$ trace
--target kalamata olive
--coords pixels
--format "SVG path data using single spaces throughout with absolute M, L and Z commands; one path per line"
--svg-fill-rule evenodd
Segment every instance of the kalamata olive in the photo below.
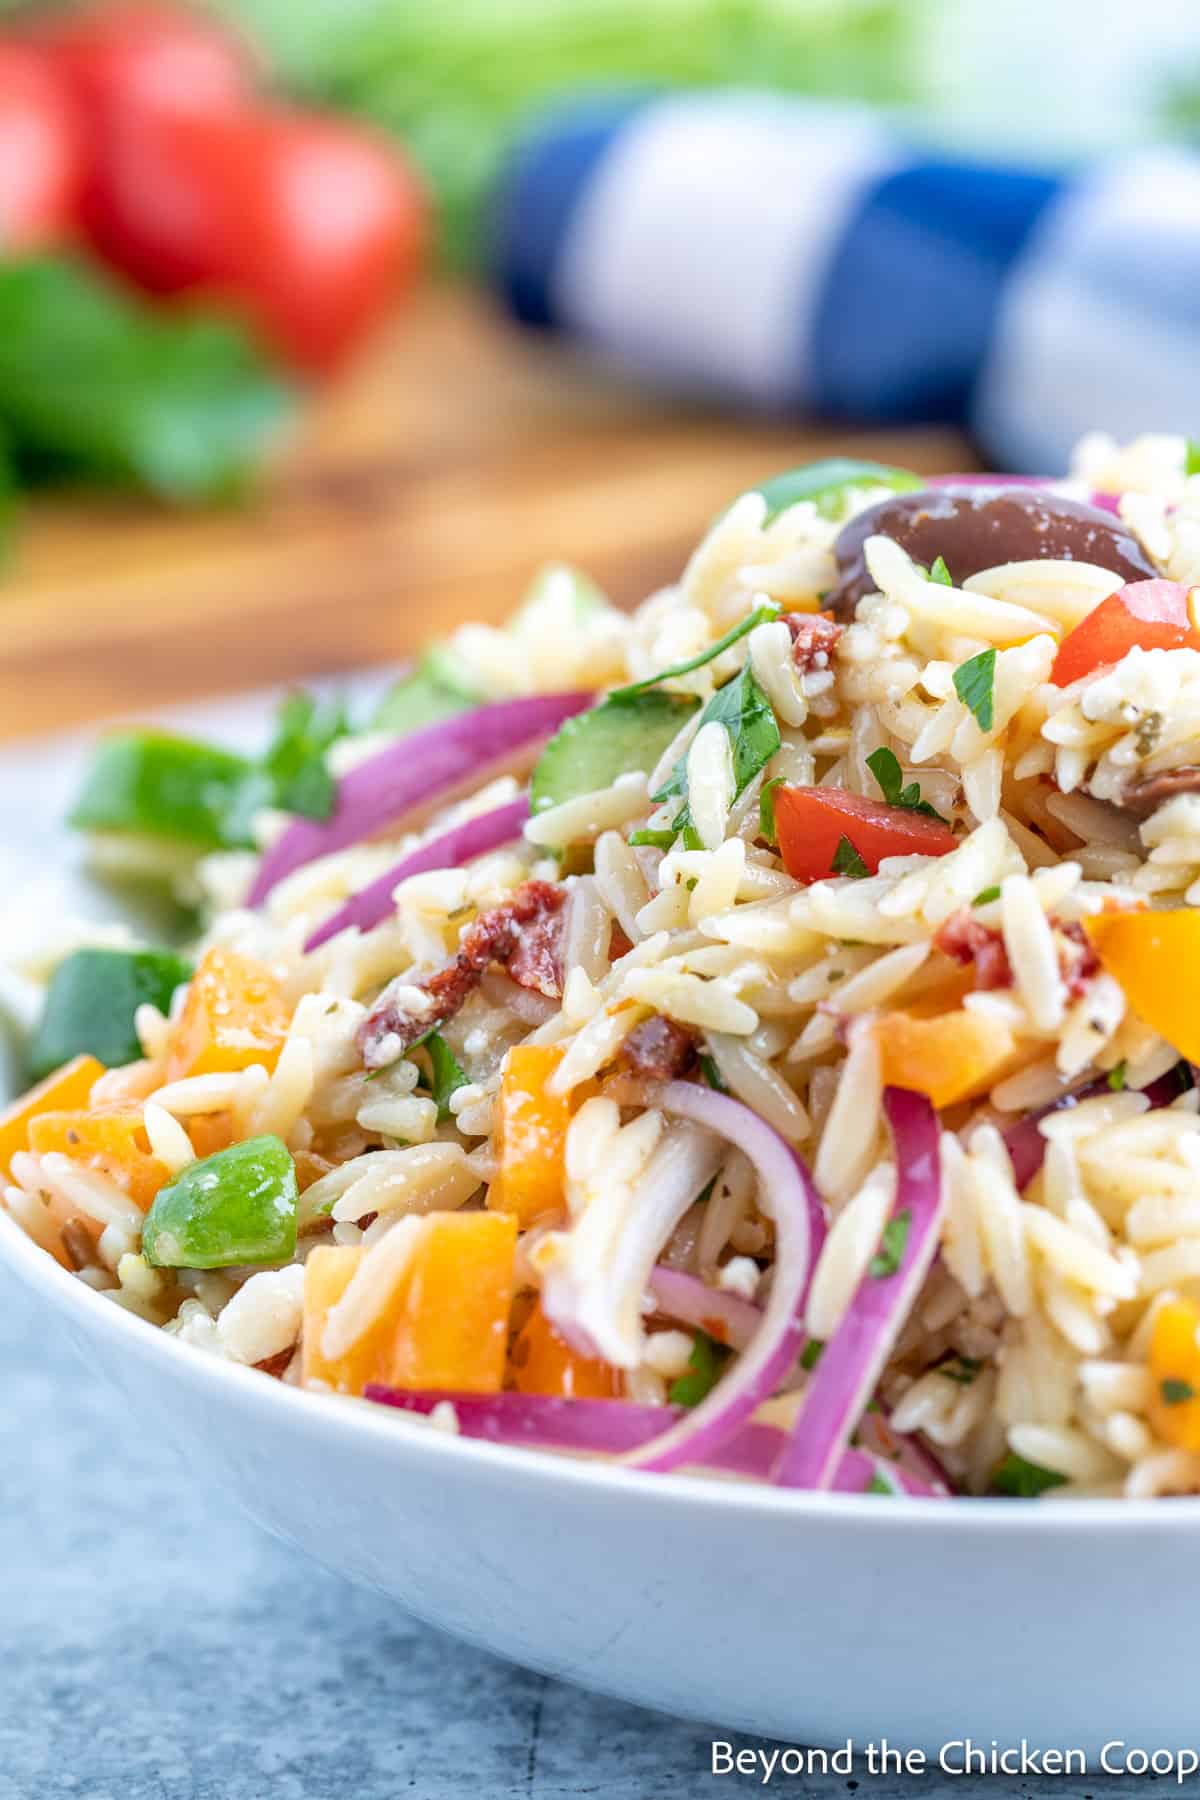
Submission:
M 929 568 L 941 556 L 956 586 L 983 570 L 1005 563 L 1040 559 L 1081 561 L 1108 569 L 1128 582 L 1153 577 L 1158 573 L 1132 534 L 1109 514 L 1090 505 L 1038 489 L 963 485 L 900 494 L 883 500 L 848 521 L 833 545 L 840 579 L 824 600 L 825 607 L 843 618 L 852 617 L 858 601 L 876 587 L 865 565 L 864 546 L 868 538 L 879 533 L 894 540 L 916 561 Z

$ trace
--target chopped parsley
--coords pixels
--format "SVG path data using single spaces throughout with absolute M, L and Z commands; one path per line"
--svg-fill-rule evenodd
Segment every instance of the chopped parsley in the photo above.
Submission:
M 1160 1383 L 1160 1392 L 1165 1405 L 1174 1406 L 1193 1400 L 1197 1397 L 1196 1390 L 1188 1381 L 1175 1378 L 1165 1378 Z
M 872 1474 L 871 1478 L 863 1490 L 864 1494 L 894 1496 L 898 1490 L 888 1481 L 877 1468 Z
M 717 1063 L 710 1053 L 704 1052 L 699 1057 L 699 1065 L 704 1078 L 708 1085 L 718 1092 L 725 1094 L 729 1093 L 728 1087 L 721 1076 Z
M 715 642 L 691 659 L 663 670 L 654 676 L 613 691 L 608 698 L 614 700 L 623 700 L 644 692 L 664 681 L 691 673 L 712 661 L 760 624 L 777 619 L 781 609 L 776 602 L 767 602 L 756 608 Z
M 972 1385 L 983 1367 L 982 1360 L 957 1354 L 951 1356 L 936 1366 L 936 1372 L 951 1381 L 963 1386 Z
M 784 782 L 784 777 L 776 777 L 765 783 L 760 793 L 759 812 L 760 834 L 769 846 L 776 848 L 778 844 L 778 839 L 775 815 L 775 792 Z
M 984 906 L 998 900 L 1001 895 L 1001 889 L 997 884 L 981 890 L 973 899 L 972 906 L 976 908 Z
M 1200 473 L 1200 439 L 1188 438 L 1185 445 L 1185 459 L 1184 470 L 1185 476 L 1190 477 Z
M 994 720 L 994 678 L 997 653 L 994 647 L 978 653 L 954 671 L 953 684 L 958 697 L 974 716 L 982 731 L 991 731 Z
M 990 1486 L 991 1492 L 1009 1497 L 1028 1499 L 1036 1498 L 1049 1489 L 1066 1484 L 1067 1477 L 1034 1463 L 1010 1451 L 993 1471 Z
M 770 703 L 748 665 L 713 695 L 700 715 L 698 730 L 713 721 L 722 725 L 730 738 L 736 799 L 781 746 L 780 732 Z M 678 759 L 665 785 L 652 797 L 656 803 L 687 794 L 687 752 Z M 685 848 L 702 848 L 686 803 L 673 822 L 674 830 L 683 833 Z
M 889 748 L 881 746 L 866 759 L 886 802 L 890 805 L 923 814 L 946 823 L 942 816 L 926 801 L 922 799 L 919 785 L 916 781 L 904 786 L 901 766 L 894 752 Z
M 912 1220 L 911 1211 L 906 1208 L 889 1219 L 883 1230 L 880 1249 L 867 1266 L 870 1277 L 878 1279 L 892 1276 L 898 1271 L 904 1255 Z
M 630 835 L 628 841 L 631 846 L 638 847 L 644 846 L 669 851 L 675 843 L 677 833 L 672 829 L 640 829 Z
M 832 860 L 832 871 L 856 879 L 864 879 L 870 874 L 867 865 L 848 837 L 843 834 L 840 838 Z
M 949 587 L 953 587 L 954 583 L 943 556 L 939 554 L 935 560 L 929 571 L 929 579 L 934 582 Z
M 800 1365 L 804 1370 L 809 1371 L 815 1369 L 819 1362 L 825 1347 L 825 1341 L 810 1337 L 807 1341 L 800 1358 Z
M 443 1123 L 451 1116 L 449 1102 L 451 1095 L 467 1083 L 468 1078 L 445 1040 L 437 1030 L 432 1030 L 420 1040 L 420 1046 L 427 1054 L 430 1066 L 429 1091 L 437 1106 L 438 1123 Z
M 696 1334 L 689 1360 L 690 1373 L 674 1381 L 669 1388 L 669 1399 L 672 1404 L 690 1407 L 698 1405 L 715 1386 L 731 1353 L 728 1348 L 718 1343 L 705 1332 L 701 1331 Z
M 1127 1062 L 1123 1059 L 1109 1071 L 1106 1079 L 1108 1088 L 1114 1092 L 1124 1091 L 1127 1083 Z
M 715 1189 L 718 1177 L 714 1174 L 697 1196 L 693 1204 L 698 1205 L 704 1205 L 710 1200 Z

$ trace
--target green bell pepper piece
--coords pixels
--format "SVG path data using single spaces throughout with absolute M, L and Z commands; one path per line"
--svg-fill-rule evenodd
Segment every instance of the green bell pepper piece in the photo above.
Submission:
M 191 978 L 191 964 L 167 950 L 131 951 L 99 948 L 80 950 L 66 957 L 56 970 L 49 987 L 43 1012 L 29 1049 L 30 1073 L 39 1080 L 79 1054 L 90 1053 L 107 1067 L 121 1066 L 143 1055 L 134 1023 L 136 1009 L 146 1002 L 166 1013 L 176 988 Z
M 925 485 L 924 478 L 912 471 L 856 459 L 832 458 L 784 471 L 756 485 L 755 490 L 766 499 L 768 509 L 766 523 L 770 523 L 789 507 L 801 501 L 812 501 L 823 518 L 835 519 L 839 514 L 844 496 L 848 489 L 883 488 L 897 492 L 918 489 Z
M 150 730 L 131 730 L 112 734 L 98 746 L 68 823 L 83 830 L 139 833 L 190 843 L 200 850 L 254 846 L 241 827 L 231 831 L 229 822 L 240 809 L 237 804 L 254 767 L 242 756 L 197 741 Z
M 298 1191 L 293 1159 L 280 1139 L 267 1135 L 243 1141 L 185 1168 L 174 1181 L 159 1191 L 144 1222 L 143 1253 L 148 1263 L 155 1266 L 209 1269 L 241 1264 L 284 1263 L 295 1253 Z

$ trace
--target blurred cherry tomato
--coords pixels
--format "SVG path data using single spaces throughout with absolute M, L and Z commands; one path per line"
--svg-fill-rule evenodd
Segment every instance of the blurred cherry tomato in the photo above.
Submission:
M 34 27 L 34 40 L 49 52 L 94 129 L 133 105 L 151 105 L 198 112 L 221 111 L 245 101 L 253 91 L 256 72 L 248 49 L 214 21 L 193 10 L 153 4 L 151 0 L 102 0 L 97 4 L 57 13 Z
M 412 277 L 424 246 L 426 208 L 419 181 L 395 145 L 359 126 L 320 116 L 266 108 L 205 115 L 155 109 L 132 108 L 106 138 L 90 216 L 94 239 L 103 254 L 141 284 L 160 293 L 202 289 L 226 297 L 251 319 L 267 342 L 300 367 L 321 371 L 336 363 Z
M 0 44 L 0 252 L 37 249 L 70 235 L 76 223 L 82 181 L 82 144 L 72 100 L 46 59 L 26 45 L 5 41 Z

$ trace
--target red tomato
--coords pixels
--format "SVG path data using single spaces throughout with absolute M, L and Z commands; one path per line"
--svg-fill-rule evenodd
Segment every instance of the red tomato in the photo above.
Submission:
M 782 858 L 789 873 L 800 882 L 813 882 L 837 873 L 833 863 L 843 837 L 847 840 L 870 874 L 876 873 L 882 859 L 902 855 L 942 856 L 955 849 L 959 841 L 945 823 L 926 815 L 834 788 L 784 786 L 775 792 L 775 821 Z
M 1193 621 L 1190 594 L 1200 608 L 1200 589 L 1158 578 L 1129 584 L 1104 600 L 1067 635 L 1060 646 L 1051 671 L 1051 681 L 1062 688 L 1099 668 L 1117 663 L 1132 647 L 1172 649 L 1186 647 L 1200 650 L 1200 632 Z
M 54 243 L 69 235 L 76 221 L 82 181 L 82 149 L 79 129 L 71 98 L 46 59 L 25 44 L 0 42 L 0 251 L 30 250 Z
M 133 0 L 94 4 L 57 13 L 35 27 L 37 41 L 50 53 L 94 128 L 134 106 L 149 105 L 203 112 L 226 110 L 246 100 L 253 90 L 255 70 L 247 48 L 215 22 L 195 11 Z
M 202 289 L 226 297 L 250 318 L 266 341 L 302 368 L 322 369 L 337 361 L 405 284 L 419 259 L 425 236 L 425 204 L 421 187 L 397 148 L 367 130 L 329 118 L 271 109 L 204 115 L 137 109 L 110 133 L 98 178 L 92 233 L 104 255 L 142 285 L 160 292 Z

